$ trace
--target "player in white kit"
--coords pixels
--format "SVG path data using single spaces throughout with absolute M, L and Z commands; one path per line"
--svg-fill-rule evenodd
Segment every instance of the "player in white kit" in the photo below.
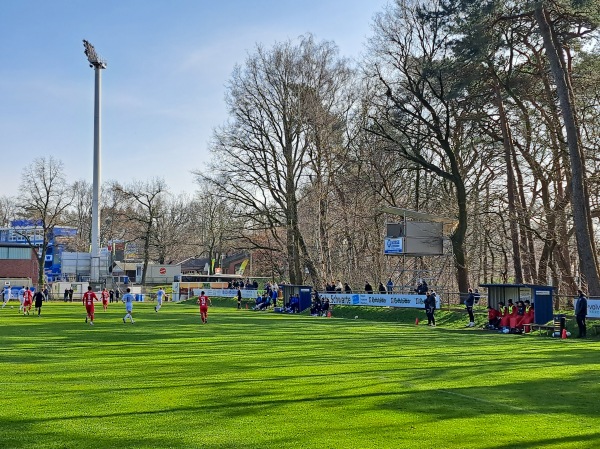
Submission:
M 18 298 L 20 303 L 19 312 L 23 311 L 24 300 L 25 290 L 26 292 L 25 287 L 22 287 L 18 292 Z
M 161 309 L 162 304 L 165 293 L 165 291 L 161 288 L 160 288 L 157 293 L 157 306 L 155 306 L 155 312 L 159 312 L 157 311 Z
M 11 298 L 11 288 L 10 286 L 6 286 L 4 289 L 4 296 L 2 308 L 4 308 L 8 303 Z
M 130 289 L 128 287 L 125 295 L 123 295 L 122 300 L 125 304 L 126 306 L 126 310 L 127 314 L 123 318 L 123 322 L 125 323 L 127 318 L 131 319 L 130 320 L 133 325 L 134 321 L 132 317 L 132 311 L 134 299 L 134 296 L 130 293 Z

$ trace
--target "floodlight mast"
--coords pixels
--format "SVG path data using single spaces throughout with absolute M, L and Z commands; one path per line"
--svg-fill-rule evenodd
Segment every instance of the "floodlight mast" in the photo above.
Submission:
M 94 146 L 93 169 L 92 204 L 92 222 L 91 245 L 91 263 L 90 282 L 97 284 L 100 282 L 100 239 L 99 232 L 100 226 L 99 203 L 101 176 L 101 70 L 106 68 L 107 62 L 99 57 L 93 45 L 84 39 L 83 44 L 85 48 L 84 52 L 91 66 L 95 71 L 95 94 L 94 117 Z

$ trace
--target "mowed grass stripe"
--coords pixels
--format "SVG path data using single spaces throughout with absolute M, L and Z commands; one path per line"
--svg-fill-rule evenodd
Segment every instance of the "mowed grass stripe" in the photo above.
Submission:
M 201 325 L 197 307 L 180 304 L 167 304 L 156 314 L 152 304 L 134 304 L 135 325 L 123 324 L 124 306 L 112 303 L 106 313 L 97 307 L 95 327 L 84 324 L 85 312 L 81 304 L 45 303 L 41 317 L 17 315 L 13 309 L 0 310 L 0 374 L 4 380 L 0 400 L 0 448 L 148 448 L 359 447 L 472 447 L 491 448 L 532 447 L 600 447 L 598 430 L 599 392 L 595 376 L 600 366 L 598 343 L 506 335 L 390 323 L 284 315 L 211 307 L 208 326 Z

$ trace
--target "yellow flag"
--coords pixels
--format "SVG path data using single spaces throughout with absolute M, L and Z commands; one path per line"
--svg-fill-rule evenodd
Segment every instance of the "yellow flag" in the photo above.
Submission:
M 245 259 L 242 263 L 239 269 L 239 274 L 242 275 L 243 275 L 245 268 L 247 265 L 249 261 L 248 259 Z

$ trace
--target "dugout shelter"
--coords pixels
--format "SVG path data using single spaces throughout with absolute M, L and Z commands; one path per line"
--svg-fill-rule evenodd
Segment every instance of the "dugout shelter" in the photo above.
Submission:
M 292 295 L 298 295 L 299 299 L 299 311 L 301 312 L 311 306 L 312 300 L 311 293 L 312 295 L 312 286 L 308 286 L 287 284 L 282 284 L 278 286 L 282 289 L 283 295 L 283 300 L 286 307 L 289 306 L 289 300 Z
M 553 293 L 554 287 L 550 286 L 527 284 L 479 284 L 479 287 L 483 287 L 487 289 L 488 304 L 497 309 L 499 301 L 507 304 L 508 299 L 512 299 L 515 304 L 519 300 L 523 301 L 528 300 L 534 305 L 534 324 L 545 324 L 553 319 Z

